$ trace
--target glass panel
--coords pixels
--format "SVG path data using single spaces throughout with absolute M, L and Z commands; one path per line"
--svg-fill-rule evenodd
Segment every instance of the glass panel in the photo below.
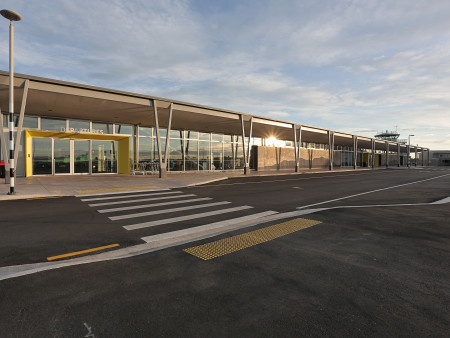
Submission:
M 95 122 L 93 123 L 92 124 L 92 132 L 95 133 L 112 134 L 113 132 L 113 128 L 112 130 L 113 125 L 108 123 L 99 123 Z
M 83 121 L 69 120 L 69 129 L 68 131 L 83 133 L 89 133 L 90 131 L 90 122 L 88 121 Z M 72 131 L 71 129 L 73 128 L 74 130 Z
M 223 143 L 219 142 L 214 142 L 211 144 L 213 160 L 213 165 L 212 169 L 215 170 L 223 170 Z
M 64 139 L 54 139 L 54 152 L 55 174 L 65 174 L 70 173 L 70 140 Z
M 234 162 L 233 158 L 234 158 L 233 154 L 234 152 L 234 148 L 233 144 L 229 143 L 225 143 L 224 146 L 224 169 L 226 170 L 230 170 L 234 169 Z
M 117 141 L 102 141 L 92 140 L 92 173 L 117 173 Z
M 234 147 L 235 165 L 235 169 L 242 169 L 244 166 L 244 161 L 243 157 L 242 144 L 240 143 L 233 143 Z M 242 138 L 241 139 L 242 141 Z
M 85 140 L 82 141 L 74 140 L 74 173 L 89 173 L 89 141 Z
M 199 133 L 199 140 L 208 141 L 210 140 L 210 134 L 208 133 Z
M 154 160 L 153 139 L 148 137 L 140 137 L 139 140 L 139 162 L 142 163 L 149 162 Z
M 115 133 L 118 134 L 125 134 L 132 135 L 133 133 L 133 126 L 131 125 L 124 125 L 116 124 L 115 127 Z
M 145 136 L 152 136 L 153 134 L 153 128 L 145 127 L 139 127 L 139 135 L 140 137 Z
M 170 141 L 169 148 L 168 167 L 169 171 L 183 171 L 184 169 L 182 149 L 183 147 L 183 140 L 181 139 L 171 139 Z
M 38 118 L 34 116 L 24 116 L 23 123 L 23 128 L 38 128 Z M 18 127 L 19 119 L 19 114 L 14 114 L 14 126 L 17 127 Z
M 65 130 L 66 126 L 66 120 L 57 119 L 41 118 L 41 130 L 52 131 L 61 131 Z
M 171 140 L 173 138 L 179 138 L 177 139 L 183 138 L 183 131 L 179 130 L 171 130 L 170 135 Z
M 223 135 L 219 134 L 212 134 L 212 141 L 221 142 L 223 141 Z
M 33 175 L 52 175 L 52 139 L 48 138 L 32 138 L 32 165 Z
M 185 155 L 185 169 L 186 171 L 190 171 L 192 170 L 197 171 L 198 169 L 198 141 L 196 140 L 192 140 L 188 139 L 186 142 Z
M 166 137 L 167 135 L 167 129 L 161 128 L 159 128 L 160 137 Z M 155 131 L 155 137 L 156 135 L 156 129 Z
M 211 159 L 210 154 L 211 156 L 210 149 L 210 142 L 206 141 L 202 141 L 200 142 L 199 143 L 199 170 L 210 170 L 210 161 Z

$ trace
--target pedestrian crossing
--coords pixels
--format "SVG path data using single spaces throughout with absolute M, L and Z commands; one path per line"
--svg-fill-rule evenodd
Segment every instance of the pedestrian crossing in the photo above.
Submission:
M 235 205 L 232 201 L 218 200 L 208 196 L 201 196 L 191 193 L 185 193 L 181 190 L 163 189 L 156 189 L 136 192 L 116 192 L 100 194 L 78 195 L 81 201 L 94 209 L 99 213 L 104 214 L 109 220 L 128 231 L 135 232 L 145 243 L 174 237 L 198 234 L 202 236 L 206 233 L 223 233 L 222 229 L 238 228 L 239 224 L 253 221 L 279 213 L 271 210 L 262 211 L 252 206 L 246 205 Z

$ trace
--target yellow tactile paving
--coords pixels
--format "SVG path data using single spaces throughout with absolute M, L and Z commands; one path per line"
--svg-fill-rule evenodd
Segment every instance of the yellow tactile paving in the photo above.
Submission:
M 151 189 L 155 189 L 160 188 L 157 186 L 146 186 L 142 187 L 138 187 L 116 188 L 100 189 L 92 190 L 82 190 L 76 192 L 79 194 L 98 193 L 106 192 L 125 191 L 134 190 Z
M 322 222 L 302 218 L 298 218 L 293 220 L 288 221 L 253 231 L 208 243 L 194 247 L 189 248 L 182 250 L 204 260 L 208 260 L 260 244 L 292 233 L 321 223 Z

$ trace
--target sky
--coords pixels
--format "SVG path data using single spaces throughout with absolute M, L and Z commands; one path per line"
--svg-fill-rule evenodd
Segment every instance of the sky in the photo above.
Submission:
M 397 130 L 402 140 L 412 133 L 411 143 L 432 149 L 450 149 L 450 0 L 366 0 L 360 1 L 296 0 L 219 1 L 195 0 L 3 0 L 1 7 L 19 12 L 24 18 L 15 24 L 15 72 L 185 101 L 372 137 L 381 130 Z M 0 19 L 0 69 L 8 71 L 8 21 Z

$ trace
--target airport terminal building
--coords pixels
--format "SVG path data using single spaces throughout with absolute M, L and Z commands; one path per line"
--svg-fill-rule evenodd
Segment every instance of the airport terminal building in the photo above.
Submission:
M 270 170 L 289 171 L 342 168 L 408 166 L 408 151 L 414 156 L 416 164 L 428 165 L 430 157 L 428 149 L 413 145 L 409 151 L 407 145 L 392 141 L 375 139 L 332 130 L 191 103 L 19 74 L 15 74 L 14 86 L 15 126 L 14 131 L 16 167 L 16 176 L 124 174 L 158 174 L 163 177 L 169 172 L 242 170 L 245 174 L 251 170 L 266 171 Z M 1 157 L 8 173 L 8 112 L 9 72 L 0 71 L 0 102 L 1 116 L 0 141 Z

